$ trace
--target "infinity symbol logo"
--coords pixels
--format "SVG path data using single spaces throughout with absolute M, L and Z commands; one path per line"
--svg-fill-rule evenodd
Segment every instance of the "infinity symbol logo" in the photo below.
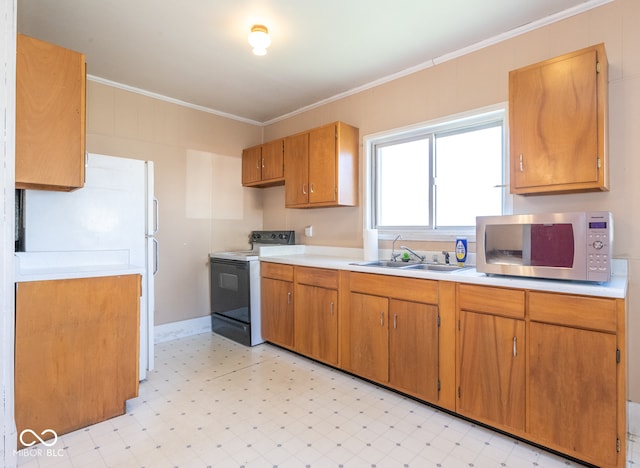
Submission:
M 48 433 L 53 435 L 53 440 L 43 440 L 37 433 L 30 429 L 24 429 L 20 434 L 19 440 L 25 447 L 29 447 L 39 442 L 43 444 L 48 447 L 50 447 L 56 444 L 58 436 L 54 430 L 50 429 L 46 429 L 42 431 L 41 435 L 43 436 Z M 38 441 L 34 441 L 27 443 L 23 440 L 23 436 L 27 433 L 31 434 Z

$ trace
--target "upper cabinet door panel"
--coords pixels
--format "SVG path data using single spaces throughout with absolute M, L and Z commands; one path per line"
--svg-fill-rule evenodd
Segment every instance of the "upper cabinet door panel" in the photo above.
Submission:
M 309 136 L 309 201 L 311 204 L 316 203 L 331 203 L 336 200 L 337 192 L 336 180 L 337 174 L 336 157 L 336 141 L 337 135 L 336 124 L 326 126 L 317 128 L 310 131 Z
M 262 147 L 262 181 L 283 180 L 284 174 L 284 163 L 283 158 L 284 148 L 284 144 L 282 139 L 265 143 Z
M 510 144 L 511 150 L 511 192 L 519 194 L 603 190 L 607 189 L 605 133 L 606 129 L 607 63 L 603 45 L 589 48 L 510 72 L 509 79 Z
M 244 149 L 242 155 L 242 185 L 253 185 L 261 182 L 262 151 L 261 146 L 256 146 L 254 147 Z
M 59 190 L 67 191 L 84 186 L 85 130 L 85 108 L 86 70 L 84 54 L 79 53 L 23 35 L 17 35 L 16 75 L 16 188 Z
M 284 162 L 285 180 L 285 207 L 291 207 L 304 206 L 308 204 L 309 199 L 308 184 L 309 160 L 309 133 L 302 133 L 285 138 L 284 148 L 285 148 Z

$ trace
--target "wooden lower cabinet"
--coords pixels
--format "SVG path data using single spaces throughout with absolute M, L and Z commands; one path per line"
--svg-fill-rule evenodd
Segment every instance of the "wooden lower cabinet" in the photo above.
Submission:
M 618 320 L 623 320 L 624 306 L 614 299 L 532 292 L 529 298 L 531 322 L 528 331 L 529 366 L 528 405 L 528 433 L 542 444 L 599 466 L 623 466 L 625 458 L 626 422 L 624 404 L 619 403 L 626 401 L 623 376 L 625 369 L 622 360 L 624 345 L 619 343 Z
M 389 365 L 389 380 L 394 388 L 429 401 L 437 401 L 439 388 L 439 340 L 438 307 L 434 305 L 400 300 L 390 299 Z
M 571 452 L 586 460 L 590 460 L 601 466 L 614 466 L 617 458 L 616 377 L 616 338 L 613 334 L 540 323 L 531 323 L 529 331 L 529 366 L 530 370 L 529 391 L 529 431 L 536 439 Z
M 125 401 L 138 395 L 140 275 L 118 276 L 16 283 L 15 399 L 15 417 L 18 435 L 27 428 L 40 435 L 48 428 L 60 435 L 125 413 Z M 29 443 L 34 440 L 25 435 L 24 442 Z
M 349 365 L 348 370 L 363 377 L 379 382 L 388 383 L 389 371 L 389 359 L 388 309 L 389 299 L 382 297 L 352 292 L 350 296 L 349 327 L 348 335 L 349 349 Z
M 526 362 L 525 331 L 525 291 L 463 284 L 458 284 L 458 295 L 459 312 L 458 321 L 458 402 L 457 409 L 459 413 L 505 430 L 514 430 L 523 432 L 525 428 L 525 402 Z
M 296 350 L 301 353 L 318 360 L 334 365 L 338 364 L 338 290 L 302 284 L 296 284 L 295 290 L 296 296 L 295 318 L 294 323 Z
M 404 278 L 385 277 L 381 275 L 351 274 L 348 317 L 343 320 L 345 339 L 343 364 L 346 370 L 427 401 L 437 402 L 439 398 L 440 369 L 439 364 L 439 311 L 437 305 L 420 301 L 438 301 L 437 282 Z
M 487 314 L 463 311 L 460 315 L 459 402 L 458 409 L 460 413 L 487 423 L 524 431 L 525 427 L 525 352 L 524 345 L 525 321 Z
M 261 267 L 261 333 L 264 340 L 289 348 L 294 348 L 294 309 L 293 286 L 293 266 L 262 262 Z

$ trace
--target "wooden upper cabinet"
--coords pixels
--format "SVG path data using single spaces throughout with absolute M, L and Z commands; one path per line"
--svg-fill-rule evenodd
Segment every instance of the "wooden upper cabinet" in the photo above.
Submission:
M 261 183 L 262 171 L 262 149 L 261 145 L 256 146 L 244 149 L 242 153 L 242 186 L 252 186 Z
M 242 159 L 242 182 L 243 186 L 266 187 L 284 184 L 284 141 L 280 139 L 243 150 Z
M 608 67 L 604 43 L 509 72 L 509 105 L 511 194 L 535 194 L 608 190 L 607 117 L 607 101 Z
M 308 183 L 309 161 L 309 132 L 290 136 L 285 139 L 285 207 L 302 206 L 307 205 L 309 200 Z
M 20 34 L 17 37 L 16 75 L 16 188 L 69 191 L 84 186 L 85 150 L 85 120 L 86 68 L 85 55 Z
M 285 146 L 285 206 L 292 208 L 326 207 L 333 206 L 356 206 L 358 190 L 358 129 L 341 122 L 335 122 L 286 139 Z

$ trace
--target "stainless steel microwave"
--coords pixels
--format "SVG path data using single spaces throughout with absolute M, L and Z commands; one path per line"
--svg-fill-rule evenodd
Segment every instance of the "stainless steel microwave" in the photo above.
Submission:
M 601 282 L 608 282 L 611 277 L 612 245 L 613 241 L 613 222 L 611 213 L 603 211 L 583 212 L 490 216 L 477 216 L 476 231 L 476 265 L 477 271 L 489 274 Z

